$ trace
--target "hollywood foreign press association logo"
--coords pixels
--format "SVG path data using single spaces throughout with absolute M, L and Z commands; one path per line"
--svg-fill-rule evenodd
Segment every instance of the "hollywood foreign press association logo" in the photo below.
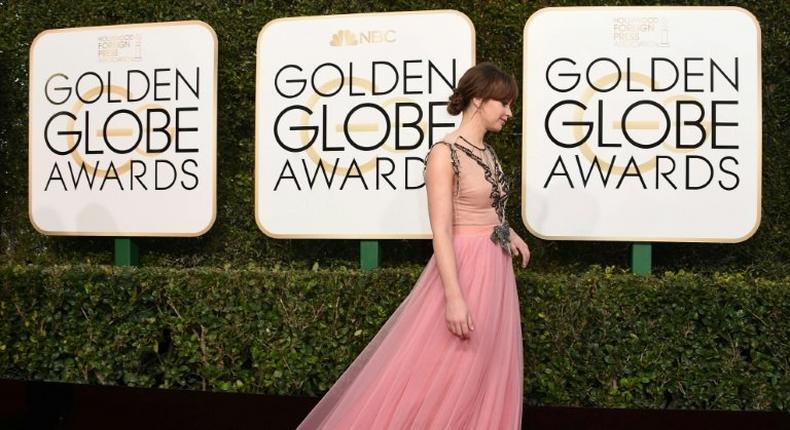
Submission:
M 137 62 L 142 61 L 142 34 L 138 33 L 128 33 L 130 34 L 108 35 L 104 35 L 97 38 L 97 57 L 100 62 Z

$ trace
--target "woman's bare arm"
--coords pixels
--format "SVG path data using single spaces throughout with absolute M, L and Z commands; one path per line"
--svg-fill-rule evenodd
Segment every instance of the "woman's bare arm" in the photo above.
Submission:
M 432 149 L 426 165 L 426 185 L 428 196 L 428 206 L 430 222 L 433 235 L 433 247 L 438 269 L 444 290 L 446 308 L 445 313 L 448 329 L 454 334 L 464 339 L 468 338 L 474 327 L 473 320 L 460 288 L 453 244 L 453 195 L 455 175 L 453 169 L 450 149 L 446 145 L 440 144 Z

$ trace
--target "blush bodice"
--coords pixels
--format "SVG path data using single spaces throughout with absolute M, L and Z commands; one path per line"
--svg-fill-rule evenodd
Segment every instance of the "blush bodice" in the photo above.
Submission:
M 456 178 L 458 182 L 457 191 L 454 195 L 454 225 L 495 225 L 501 223 L 491 200 L 492 186 L 485 178 L 485 170 L 471 157 L 456 148 L 458 152 L 458 174 Z
M 486 143 L 484 149 L 475 148 L 457 143 L 450 143 L 441 141 L 433 145 L 445 145 L 450 149 L 451 161 L 455 173 L 453 199 L 454 225 L 479 225 L 494 226 L 492 240 L 506 248 L 509 237 L 509 227 L 505 218 L 505 205 L 510 193 L 509 186 L 502 171 L 501 166 L 491 146 Z M 432 154 L 429 150 L 428 158 Z

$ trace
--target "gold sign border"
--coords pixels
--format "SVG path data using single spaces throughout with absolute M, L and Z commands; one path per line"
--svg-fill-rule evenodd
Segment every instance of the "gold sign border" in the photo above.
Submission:
M 256 93 L 255 126 L 255 195 L 254 216 L 258 227 L 266 236 L 277 239 L 431 239 L 433 234 L 370 234 L 348 233 L 318 234 L 281 234 L 273 232 L 265 227 L 259 217 L 259 209 L 262 203 L 259 196 L 260 178 L 258 161 L 259 157 L 260 135 L 259 115 L 261 110 L 261 99 L 260 94 L 261 82 L 262 56 L 260 50 L 262 36 L 269 27 L 276 23 L 295 21 L 345 18 L 367 16 L 419 15 L 434 14 L 454 14 L 462 18 L 469 26 L 471 37 L 471 65 L 476 64 L 476 33 L 473 23 L 466 15 L 459 11 L 451 9 L 441 9 L 439 10 L 387 12 L 377 13 L 366 13 L 308 16 L 279 18 L 268 22 L 264 25 L 258 35 L 256 49 L 257 58 L 256 63 Z
M 216 220 L 217 206 L 216 200 L 217 190 L 217 153 L 216 149 L 217 129 L 218 56 L 218 40 L 215 30 L 208 24 L 199 20 L 126 24 L 102 26 L 94 26 L 44 30 L 37 35 L 31 43 L 29 51 L 29 63 L 28 98 L 29 102 L 28 139 L 28 214 L 30 222 L 38 232 L 45 235 L 60 236 L 105 236 L 128 237 L 195 237 L 203 235 L 212 228 Z M 205 227 L 197 232 L 175 233 L 145 232 L 93 231 L 52 231 L 44 229 L 35 223 L 33 216 L 32 197 L 33 180 L 32 175 L 33 158 L 32 154 L 33 142 L 32 90 L 34 82 L 34 71 L 33 54 L 38 41 L 46 35 L 88 31 L 161 27 L 196 26 L 206 28 L 214 41 L 214 55 L 213 70 L 214 74 L 212 107 L 213 111 L 213 135 L 210 149 L 214 158 L 211 175 L 212 185 L 212 214 L 211 218 Z
M 655 11 L 662 12 L 671 10 L 682 11 L 734 11 L 743 13 L 753 21 L 756 30 L 757 80 L 757 111 L 759 120 L 757 126 L 757 134 L 755 142 L 758 146 L 757 169 L 757 197 L 756 205 L 757 211 L 755 223 L 751 230 L 743 236 L 736 238 L 680 237 L 656 236 L 575 236 L 546 235 L 538 233 L 536 229 L 530 225 L 527 218 L 526 181 L 526 159 L 527 137 L 526 133 L 522 131 L 522 166 L 521 214 L 523 224 L 533 236 L 546 240 L 608 241 L 655 242 L 691 242 L 714 243 L 738 243 L 746 240 L 755 234 L 761 222 L 762 180 L 762 63 L 761 42 L 762 38 L 760 24 L 754 15 L 746 9 L 733 6 L 591 6 L 587 7 L 548 7 L 540 9 L 532 14 L 528 19 L 523 29 L 523 49 L 522 64 L 525 71 L 527 66 L 527 32 L 529 25 L 536 16 L 547 12 L 606 11 L 635 11 L 644 12 Z M 527 124 L 527 73 L 523 73 L 522 86 L 522 130 L 526 130 Z

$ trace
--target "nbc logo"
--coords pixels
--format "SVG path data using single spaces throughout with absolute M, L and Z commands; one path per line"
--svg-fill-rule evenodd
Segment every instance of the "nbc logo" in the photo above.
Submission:
M 395 36 L 396 34 L 395 30 L 375 30 L 364 32 L 355 33 L 349 30 L 339 30 L 333 34 L 330 40 L 330 46 L 338 47 L 341 46 L 354 46 L 362 44 L 394 43 L 396 40 Z

